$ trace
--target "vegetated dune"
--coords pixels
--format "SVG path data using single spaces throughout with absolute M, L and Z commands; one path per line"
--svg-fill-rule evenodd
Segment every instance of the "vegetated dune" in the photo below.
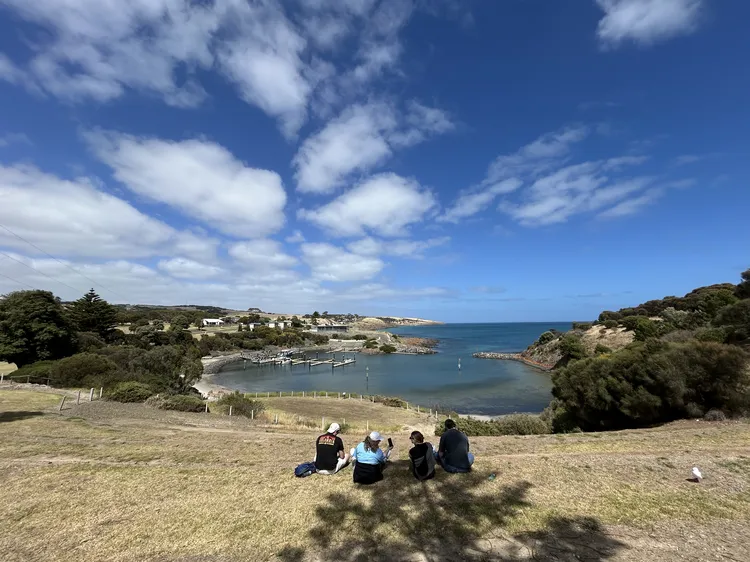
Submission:
M 624 327 L 608 328 L 600 325 L 596 325 L 584 331 L 576 330 L 567 333 L 579 335 L 587 354 L 593 356 L 597 345 L 605 346 L 614 352 L 622 349 L 634 341 L 634 331 L 627 331 Z M 561 342 L 558 337 L 546 343 L 533 345 L 522 352 L 522 356 L 542 364 L 555 366 L 565 357 L 560 346 Z
M 58 409 L 59 394 L 0 390 L 0 477 L 4 500 L 0 505 L 0 545 L 4 562 L 112 560 L 116 562 L 207 560 L 353 561 L 554 560 L 744 560 L 750 544 L 750 423 L 683 421 L 652 429 L 606 433 L 470 438 L 477 459 L 471 475 L 449 475 L 438 469 L 435 479 L 421 484 L 409 474 L 407 456 L 409 430 L 417 419 L 432 443 L 427 416 L 354 400 L 296 398 L 267 399 L 267 414 L 256 420 L 212 414 L 167 412 L 142 405 L 93 401 Z M 307 427 L 299 418 L 325 413 L 334 421 L 356 424 L 342 435 L 347 449 L 363 438 L 367 418 L 395 440 L 394 458 L 383 482 L 367 488 L 353 485 L 350 466 L 337 476 L 292 477 L 293 467 L 311 458 L 321 418 Z M 696 465 L 706 478 L 699 484 L 687 481 Z M 279 412 L 280 425 L 270 422 Z

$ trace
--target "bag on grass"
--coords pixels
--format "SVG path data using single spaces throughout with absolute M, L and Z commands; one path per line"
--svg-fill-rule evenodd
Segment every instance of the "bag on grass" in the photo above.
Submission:
M 314 462 L 306 462 L 301 464 L 296 467 L 294 472 L 296 477 L 306 477 L 311 475 L 317 472 Z

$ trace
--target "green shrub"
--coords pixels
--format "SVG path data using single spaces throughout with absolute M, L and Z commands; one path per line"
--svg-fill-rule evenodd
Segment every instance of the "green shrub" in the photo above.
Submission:
M 564 357 L 570 360 L 577 360 L 585 358 L 587 355 L 585 348 L 582 343 L 580 337 L 569 333 L 561 336 L 559 347 Z
M 612 355 L 586 359 L 572 363 L 553 374 L 553 394 L 569 417 L 571 423 L 585 430 L 618 429 L 646 426 L 688 417 L 699 417 L 714 407 L 732 415 L 740 415 L 750 409 L 750 374 L 747 369 L 748 356 L 741 348 L 712 342 L 691 341 L 683 344 L 669 343 L 657 340 L 650 340 L 644 343 L 638 342 Z
M 51 372 L 51 385 L 59 387 L 106 387 L 122 380 L 122 374 L 118 372 L 118 367 L 113 361 L 99 354 L 91 353 L 79 353 L 55 362 Z
M 102 348 L 106 345 L 103 339 L 98 334 L 91 332 L 79 332 L 77 335 L 77 347 L 80 352 L 92 352 Z
M 720 410 L 716 409 L 712 409 L 705 414 L 703 418 L 706 421 L 726 421 L 726 415 Z
M 707 342 L 712 341 L 710 342 L 724 343 L 727 338 L 727 331 L 723 328 L 703 328 L 696 330 L 694 336 L 696 340 Z
M 526 414 L 513 414 L 489 421 L 479 420 L 470 417 L 466 418 L 461 417 L 454 420 L 459 430 L 470 436 L 520 435 L 534 435 L 551 433 L 550 424 L 539 416 Z M 445 431 L 444 423 L 438 423 L 435 428 L 435 435 L 440 436 Z
M 194 396 L 178 394 L 165 397 L 161 406 L 160 409 L 187 412 L 205 412 L 205 403 L 201 398 Z
M 552 332 L 548 331 L 542 333 L 537 340 L 539 345 L 543 345 L 548 343 L 554 340 L 556 336 Z
M 593 326 L 593 322 L 573 322 L 572 325 L 572 329 L 575 330 L 587 331 L 588 330 Z
M 605 322 L 609 320 L 619 321 L 623 316 L 621 313 L 612 311 L 604 311 L 599 315 L 598 320 L 600 322 Z
M 372 339 L 368 339 L 363 346 L 366 349 L 375 349 L 378 347 L 378 343 L 376 340 Z
M 332 339 L 340 339 L 340 335 L 337 333 L 332 333 L 330 337 Z
M 609 329 L 613 329 L 618 327 L 619 324 L 617 320 L 611 319 L 604 321 L 604 326 Z
M 376 403 L 382 403 L 382 404 L 390 407 L 405 408 L 407 403 L 403 400 L 399 398 L 393 397 L 380 396 L 376 396 L 374 399 Z
M 598 343 L 595 349 L 595 354 L 599 355 L 603 354 L 607 354 L 612 352 L 612 349 L 608 347 Z
M 364 341 L 368 339 L 368 336 L 367 336 L 363 334 L 357 334 L 353 336 L 352 337 L 351 339 L 360 341 Z
M 40 361 L 21 367 L 6 377 L 18 382 L 24 382 L 28 379 L 30 383 L 39 384 L 48 384 L 52 376 L 52 371 L 57 362 L 48 360 L 46 361 Z
M 152 389 L 148 385 L 133 381 L 127 381 L 118 383 L 106 393 L 106 398 L 113 401 L 127 403 L 145 402 L 153 393 Z
M 223 411 L 228 412 L 230 405 L 232 408 L 232 414 L 237 415 L 244 416 L 249 418 L 265 410 L 265 405 L 262 401 L 249 399 L 239 392 L 235 392 L 231 394 L 226 394 L 219 399 L 215 404 Z
M 378 349 L 384 353 L 388 354 L 393 353 L 397 351 L 397 349 L 395 346 L 388 344 L 384 344 Z

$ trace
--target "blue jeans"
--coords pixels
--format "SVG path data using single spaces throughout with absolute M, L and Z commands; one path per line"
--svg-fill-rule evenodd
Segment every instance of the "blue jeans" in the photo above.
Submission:
M 436 461 L 446 472 L 453 473 L 464 473 L 469 472 L 470 469 L 460 469 L 447 464 L 443 462 L 437 451 L 434 454 Z M 475 457 L 472 453 L 468 453 L 468 457 L 469 465 L 473 465 Z

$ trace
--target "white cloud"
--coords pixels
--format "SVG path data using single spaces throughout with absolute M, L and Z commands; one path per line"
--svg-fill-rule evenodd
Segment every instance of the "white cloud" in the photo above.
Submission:
M 281 244 L 276 241 L 267 239 L 260 239 L 231 244 L 228 250 L 229 255 L 242 265 L 250 268 L 252 272 L 260 271 L 265 272 L 291 268 L 297 264 L 297 259 L 283 251 Z
M 304 236 L 300 230 L 295 230 L 293 233 L 285 238 L 285 241 L 290 244 L 297 244 L 305 241 L 306 240 Z
M 140 212 L 130 204 L 99 189 L 87 178 L 65 180 L 43 172 L 33 166 L 0 167 L 0 222 L 24 239 L 39 246 L 45 251 L 58 255 L 114 258 L 168 255 L 175 252 L 199 259 L 211 259 L 215 253 L 216 241 L 208 237 L 177 230 Z M 25 242 L 0 229 L 0 245 L 31 251 Z
M 31 145 L 32 143 L 28 136 L 22 133 L 8 133 L 0 136 L 0 148 L 4 148 L 13 144 L 22 144 Z
M 420 222 L 437 207 L 437 201 L 430 191 L 422 188 L 416 181 L 404 178 L 392 173 L 384 173 L 369 178 L 327 204 L 314 210 L 299 210 L 298 216 L 313 223 L 336 236 L 363 236 L 367 231 L 389 237 L 403 236 L 410 225 Z
M 239 28 L 233 38 L 219 48 L 219 59 L 228 76 L 238 85 L 243 98 L 250 103 L 255 104 L 269 114 L 280 118 L 284 134 L 289 138 L 294 137 L 306 118 L 306 105 L 312 88 L 304 76 L 305 67 L 301 58 L 307 42 L 286 18 L 281 7 L 270 1 L 260 4 L 248 4 L 235 15 L 239 20 Z
M 328 192 L 343 184 L 347 175 L 355 171 L 365 171 L 385 160 L 392 153 L 385 137 L 386 132 L 397 126 L 393 108 L 385 104 L 369 104 L 364 106 L 354 106 L 349 108 L 319 132 L 305 141 L 294 159 L 295 175 L 299 191 L 323 193 Z
M 181 142 L 97 132 L 86 135 L 89 143 L 97 156 L 114 170 L 114 176 L 131 190 L 152 200 L 167 204 L 219 231 L 235 235 L 255 237 L 270 234 L 284 227 L 285 218 L 283 212 L 286 196 L 280 176 L 274 172 L 247 167 L 222 146 L 208 141 L 190 140 Z
M 421 259 L 426 250 L 446 244 L 450 241 L 450 237 L 442 237 L 425 240 L 387 240 L 377 239 L 370 237 L 366 237 L 347 244 L 347 248 L 354 253 L 362 255 L 390 255 L 415 259 Z
M 654 202 L 664 193 L 659 189 L 654 189 L 636 197 L 625 200 L 610 208 L 598 214 L 598 218 L 615 218 L 634 214 L 641 210 L 645 207 Z
M 393 148 L 413 145 L 426 139 L 429 135 L 442 133 L 454 128 L 450 118 L 443 110 L 424 106 L 417 102 L 411 102 L 405 115 L 401 115 L 392 104 L 373 102 L 368 104 L 349 107 L 317 133 L 306 140 L 300 148 L 293 161 L 299 191 L 325 193 L 332 191 L 344 184 L 349 176 L 356 172 L 366 172 L 381 164 L 392 155 Z
M 515 152 L 499 156 L 490 164 L 485 179 L 478 185 L 461 193 L 454 203 L 438 220 L 442 222 L 457 223 L 486 209 L 501 195 L 509 194 L 519 189 L 523 183 L 522 179 L 534 178 L 560 165 L 568 156 L 573 145 L 584 140 L 591 133 L 587 127 L 579 126 L 545 134 Z
M 325 243 L 308 243 L 301 246 L 302 258 L 310 268 L 313 278 L 322 281 L 330 281 L 337 282 L 367 280 L 375 276 L 381 271 L 385 264 L 379 258 L 363 256 L 349 252 L 336 246 Z
M 158 268 L 172 276 L 177 278 L 198 279 L 207 279 L 219 276 L 225 271 L 219 267 L 201 263 L 185 258 L 178 257 L 167 260 L 161 260 L 158 264 Z
M 442 215 L 438 219 L 439 221 L 457 223 L 466 218 L 472 216 L 485 209 L 500 195 L 510 193 L 521 187 L 522 183 L 518 178 L 510 178 L 501 181 L 486 188 L 478 190 L 466 192 L 460 195 L 451 207 Z
M 599 22 L 596 34 L 603 45 L 609 47 L 615 47 L 629 40 L 642 45 L 647 45 L 681 35 L 689 34 L 697 28 L 703 8 L 703 0 L 596 0 L 598 5 L 606 14 Z

